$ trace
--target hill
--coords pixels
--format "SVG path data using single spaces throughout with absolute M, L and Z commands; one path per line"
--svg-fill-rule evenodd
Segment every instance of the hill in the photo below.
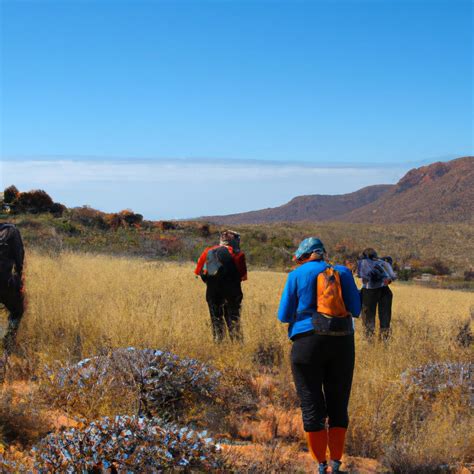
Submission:
M 467 222 L 472 221 L 474 216 L 474 157 L 466 157 L 446 162 L 439 162 L 411 170 L 392 188 L 378 199 L 343 216 L 341 220 L 353 222 L 388 223 L 400 223 Z
M 333 220 L 352 211 L 375 201 L 392 188 L 392 185 L 375 185 L 363 188 L 355 192 L 341 195 L 313 195 L 299 196 L 282 206 L 260 210 L 224 216 L 208 217 L 202 218 L 211 222 L 222 224 L 255 224 L 264 223 Z
M 370 186 L 349 194 L 335 195 L 317 195 L 299 196 L 282 206 L 243 213 L 221 216 L 205 217 L 209 222 L 221 224 L 255 224 L 279 222 L 326 221 L 336 221 L 385 224 L 398 223 L 471 222 L 474 215 L 474 157 L 464 157 L 446 162 L 439 162 L 411 170 L 395 185 L 380 185 Z

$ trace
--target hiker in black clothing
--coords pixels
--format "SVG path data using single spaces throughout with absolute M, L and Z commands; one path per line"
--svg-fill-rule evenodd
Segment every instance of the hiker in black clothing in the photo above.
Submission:
M 19 230 L 13 224 L 0 224 L 0 303 L 4 305 L 9 313 L 7 331 L 3 339 L 3 345 L 5 353 L 9 354 L 13 351 L 16 340 L 16 336 L 24 310 L 23 276 L 24 250 L 23 244 Z
M 376 251 L 372 248 L 366 248 L 363 252 L 358 262 L 357 273 L 363 284 L 361 291 L 362 303 L 362 320 L 364 324 L 365 333 L 368 338 L 372 338 L 375 331 L 375 321 L 377 309 L 380 326 L 380 339 L 387 340 L 390 334 L 390 330 L 393 294 L 388 285 L 397 278 L 393 270 L 391 264 L 391 257 L 385 257 L 385 259 L 379 259 Z
M 196 266 L 194 273 L 200 276 L 206 284 L 206 299 L 208 304 L 212 327 L 214 341 L 219 342 L 223 340 L 226 326 L 232 341 L 242 341 L 242 333 L 240 321 L 240 312 L 243 295 L 240 282 L 247 279 L 247 273 L 245 255 L 240 249 L 240 235 L 234 231 L 228 230 L 221 232 L 219 245 L 207 248 L 201 255 Z

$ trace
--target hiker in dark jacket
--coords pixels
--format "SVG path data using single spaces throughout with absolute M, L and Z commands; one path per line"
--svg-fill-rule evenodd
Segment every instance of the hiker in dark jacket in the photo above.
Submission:
M 396 279 L 396 275 L 391 265 L 391 257 L 385 257 L 385 260 L 379 259 L 376 251 L 372 248 L 365 248 L 358 263 L 358 275 L 362 280 L 362 287 L 361 291 L 362 301 L 362 319 L 366 335 L 369 339 L 373 338 L 375 330 L 375 321 L 377 309 L 380 327 L 380 338 L 384 340 L 388 339 L 390 332 L 393 294 L 389 287 L 390 283 Z
M 201 255 L 196 266 L 194 273 L 200 276 L 206 284 L 206 299 L 208 304 L 211 321 L 213 337 L 215 342 L 221 342 L 225 335 L 226 326 L 232 341 L 242 341 L 242 332 L 240 320 L 241 304 L 243 297 L 241 282 L 247 280 L 247 272 L 245 255 L 240 249 L 240 234 L 234 231 L 227 230 L 221 232 L 219 245 L 207 248 Z
M 355 355 L 353 317 L 358 317 L 360 310 L 360 296 L 350 269 L 344 266 L 332 266 L 325 261 L 325 251 L 323 243 L 319 239 L 311 237 L 302 241 L 294 256 L 299 266 L 289 274 L 280 302 L 278 317 L 281 322 L 288 323 L 288 336 L 292 340 L 291 361 L 292 371 L 297 393 L 301 403 L 304 430 L 306 434 L 309 451 L 318 464 L 320 474 L 328 472 L 327 457 L 328 446 L 333 473 L 339 472 L 349 420 L 348 413 L 348 405 L 351 389 Z M 330 297 L 323 297 L 335 293 L 325 292 L 324 282 L 328 288 L 334 281 L 340 309 L 339 316 L 333 318 L 322 303 L 335 301 Z
M 0 303 L 4 305 L 9 313 L 7 331 L 3 339 L 3 344 L 4 350 L 8 355 L 13 351 L 16 341 L 16 336 L 24 310 L 23 277 L 24 251 L 23 244 L 19 230 L 13 224 L 0 224 Z

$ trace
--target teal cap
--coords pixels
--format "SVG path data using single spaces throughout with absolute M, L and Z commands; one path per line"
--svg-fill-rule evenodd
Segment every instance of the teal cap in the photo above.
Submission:
M 310 237 L 303 240 L 300 244 L 294 255 L 294 260 L 298 260 L 304 255 L 308 255 L 314 252 L 321 253 L 319 254 L 325 253 L 325 249 L 323 243 L 319 238 L 314 237 Z

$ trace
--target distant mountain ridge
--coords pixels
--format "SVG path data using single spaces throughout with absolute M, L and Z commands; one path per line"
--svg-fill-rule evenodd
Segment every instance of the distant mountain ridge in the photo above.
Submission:
M 449 223 L 474 221 L 474 157 L 464 157 L 446 162 L 439 162 L 411 170 L 391 189 L 377 200 L 353 211 L 343 216 L 342 220 L 352 222 L 385 223 L 408 223 L 412 222 L 425 223 L 444 222 Z
M 222 224 L 230 223 L 249 224 L 280 222 L 284 221 L 287 222 L 333 220 L 334 217 L 339 217 L 355 209 L 372 202 L 391 189 L 393 185 L 376 185 L 363 188 L 353 193 L 338 195 L 309 195 L 296 197 L 286 204 L 278 207 L 224 216 L 208 217 L 203 219 Z
M 210 222 L 220 224 L 252 224 L 280 222 L 323 221 L 339 221 L 377 223 L 444 222 L 468 222 L 474 219 L 474 157 L 469 156 L 445 162 L 439 162 L 411 170 L 395 185 L 379 185 L 369 186 L 352 193 L 337 195 L 314 195 L 298 196 L 282 206 L 223 216 L 214 216 L 202 218 Z

